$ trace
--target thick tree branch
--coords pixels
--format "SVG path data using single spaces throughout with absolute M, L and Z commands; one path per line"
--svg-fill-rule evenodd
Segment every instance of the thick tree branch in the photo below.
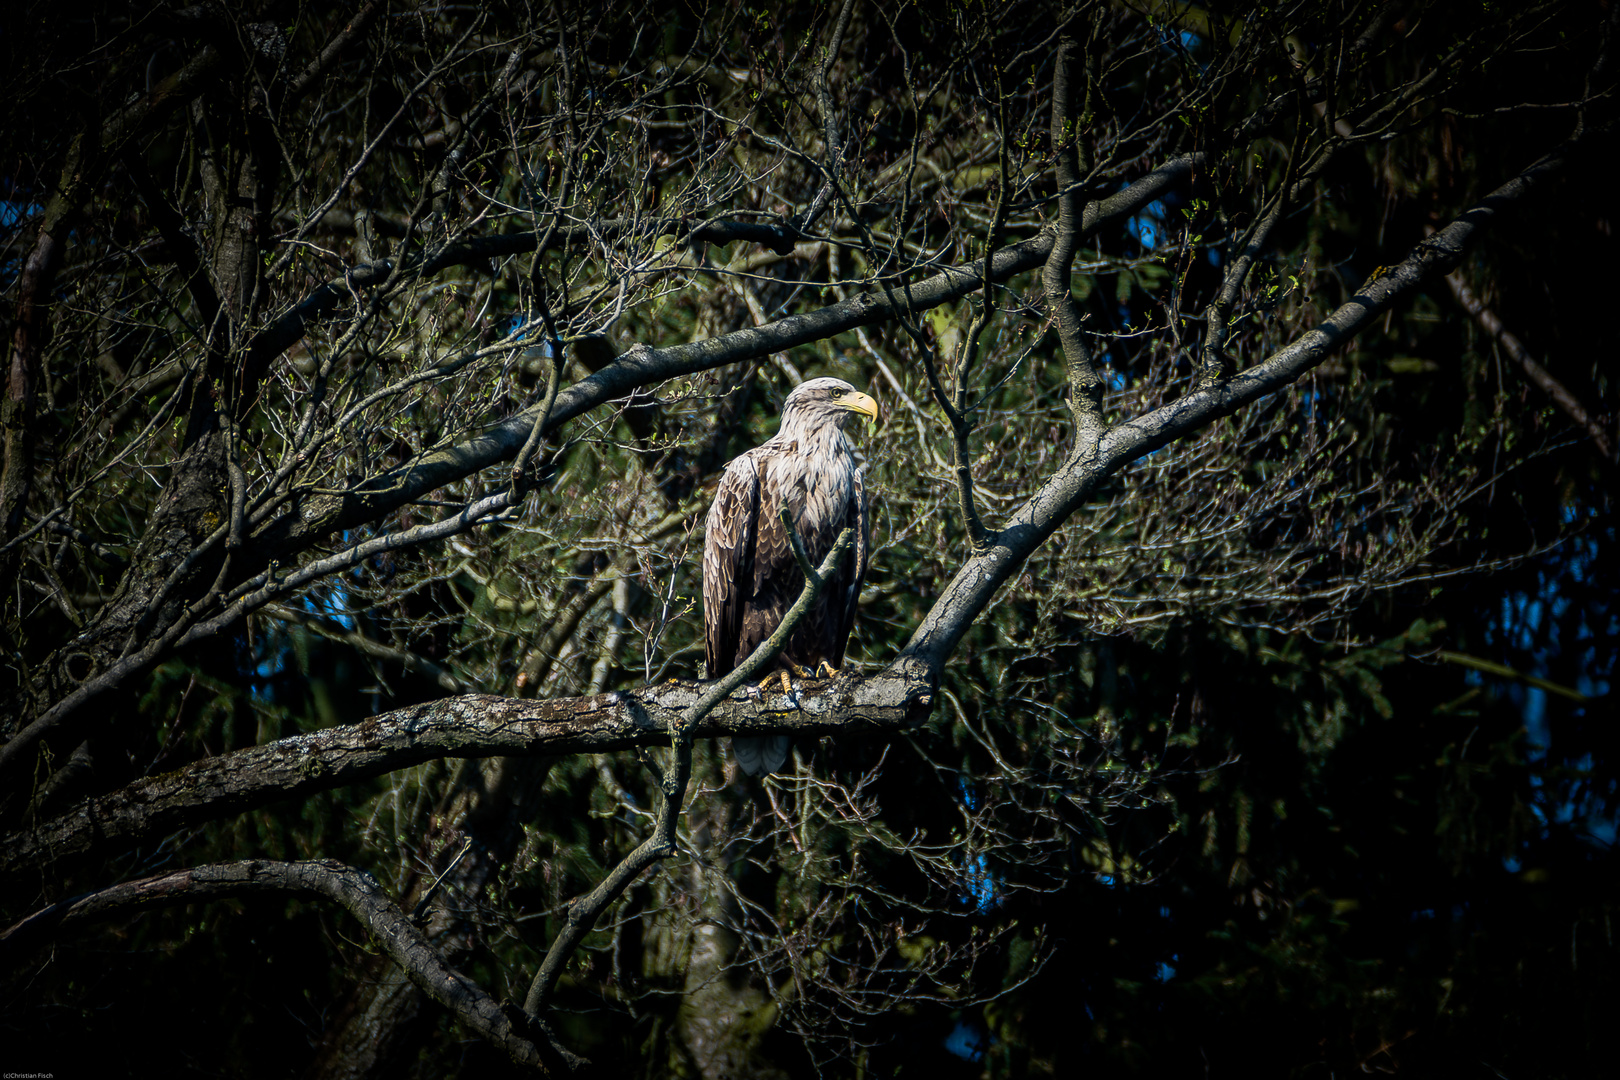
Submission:
M 1075 425 L 1075 452 L 1090 459 L 1103 430 L 1102 405 L 1103 384 L 1085 339 L 1080 311 L 1073 298 L 1071 280 L 1073 261 L 1081 240 L 1083 207 L 1078 189 L 1082 173 L 1078 152 L 1083 127 L 1091 118 L 1085 113 L 1076 118 L 1074 107 L 1078 41 L 1066 32 L 1061 38 L 1053 69 L 1051 131 L 1056 177 L 1060 192 L 1054 245 L 1043 269 L 1043 286 L 1049 308 L 1057 326 L 1068 370 L 1070 405 Z
M 608 242 L 632 236 L 649 240 L 664 236 L 678 236 L 682 243 L 727 244 L 738 241 L 762 245 L 781 255 L 792 254 L 800 234 L 784 225 L 724 220 L 692 221 L 683 217 L 651 220 L 617 219 L 582 225 L 565 225 L 543 232 L 532 230 L 462 240 L 412 254 L 402 261 L 385 259 L 356 265 L 315 289 L 261 329 L 249 343 L 249 370 L 262 374 L 276 358 L 299 341 L 312 325 L 352 301 L 355 288 L 374 288 L 384 285 L 400 264 L 399 278 L 426 277 L 455 267 L 486 266 L 493 260 L 536 254 L 581 241 Z M 321 223 L 331 225 L 335 210 L 320 218 Z
M 682 681 L 581 698 L 534 701 L 485 695 L 446 698 L 382 714 L 354 725 L 325 729 L 203 760 L 82 803 L 63 817 L 6 836 L 0 846 L 0 873 L 110 846 L 125 846 L 187 826 L 286 799 L 347 786 L 430 760 L 447 757 L 529 756 L 591 753 L 666 744 L 685 716 L 713 685 Z M 730 692 L 692 731 L 693 737 L 904 730 L 929 714 L 934 693 L 924 673 L 885 672 L 876 676 L 805 683 L 794 696 Z

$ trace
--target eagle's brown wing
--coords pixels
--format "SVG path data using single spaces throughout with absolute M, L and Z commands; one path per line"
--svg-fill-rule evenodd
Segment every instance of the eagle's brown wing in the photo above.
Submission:
M 708 515 L 703 558 L 703 587 L 706 673 L 708 678 L 719 678 L 735 668 L 744 611 L 754 577 L 754 558 L 760 506 L 760 483 L 756 456 L 751 452 L 732 461 L 724 471 Z

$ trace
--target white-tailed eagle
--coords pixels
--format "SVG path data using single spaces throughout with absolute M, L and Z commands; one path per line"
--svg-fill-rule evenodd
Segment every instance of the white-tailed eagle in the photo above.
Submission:
M 805 582 L 778 512 L 784 503 L 813 565 L 824 559 L 845 527 L 855 527 L 855 541 L 842 565 L 834 569 L 817 603 L 797 627 L 777 661 L 778 670 L 837 670 L 842 663 L 870 553 L 870 525 L 861 469 L 843 429 L 855 413 L 878 419 L 876 400 L 838 378 L 817 378 L 799 384 L 785 400 L 779 432 L 772 439 L 732 460 L 725 469 L 707 519 L 703 574 L 707 677 L 714 680 L 730 672 L 777 629 Z M 785 736 L 738 737 L 732 741 L 740 764 L 751 776 L 773 772 L 785 762 L 792 740 Z

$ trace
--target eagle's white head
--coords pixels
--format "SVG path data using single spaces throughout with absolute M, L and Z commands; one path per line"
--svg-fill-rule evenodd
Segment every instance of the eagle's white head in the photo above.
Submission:
M 829 425 L 841 430 L 852 414 L 859 413 L 876 421 L 879 417 L 878 405 L 874 398 L 859 391 L 842 379 L 823 377 L 804 381 L 790 393 L 783 406 L 782 430 L 809 431 Z

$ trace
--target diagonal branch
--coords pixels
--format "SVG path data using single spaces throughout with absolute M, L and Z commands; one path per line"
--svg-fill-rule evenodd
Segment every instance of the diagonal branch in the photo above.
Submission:
M 1471 237 L 1556 174 L 1592 139 L 1566 142 L 1482 199 L 1434 235 L 1419 243 L 1405 260 L 1365 283 L 1355 295 L 1316 327 L 1260 363 L 1231 378 L 1228 382 L 1196 389 L 1179 400 L 1133 420 L 1114 425 L 1101 439 L 1094 460 L 1072 456 L 1013 514 L 988 551 L 966 561 L 914 633 L 892 671 L 916 664 L 926 673 L 938 672 L 976 617 L 1027 558 L 1076 512 L 1103 479 L 1158 449 L 1287 386 L 1343 346 L 1385 312 L 1455 266 Z
M 1529 379 L 1552 399 L 1571 421 L 1592 439 L 1601 456 L 1611 464 L 1615 463 L 1614 443 L 1601 424 L 1594 420 L 1568 388 L 1532 356 L 1517 336 L 1511 333 L 1492 309 L 1483 303 L 1468 285 L 1460 270 L 1446 274 L 1445 280 L 1455 300 L 1519 365 Z
M 325 75 L 352 44 L 365 36 L 382 4 L 382 0 L 369 0 L 346 25 L 304 69 L 288 88 L 288 98 L 295 100 L 303 96 Z

